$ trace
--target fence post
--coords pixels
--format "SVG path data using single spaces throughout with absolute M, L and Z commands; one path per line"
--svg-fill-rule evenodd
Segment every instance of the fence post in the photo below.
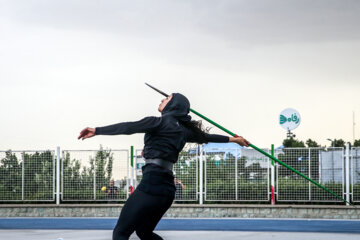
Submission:
M 25 181 L 24 177 L 25 173 L 24 170 L 25 172 L 25 163 L 24 165 L 25 157 L 25 152 L 22 152 L 22 201 L 24 201 L 24 183 Z
M 96 153 L 95 151 L 94 162 L 94 176 L 93 181 L 94 179 L 93 188 L 93 196 L 95 201 L 96 199 L 96 176 L 97 166 L 96 161 L 97 163 L 96 159 L 97 155 L 96 157 Z
M 126 154 L 127 152 L 126 161 L 127 165 L 126 166 L 127 171 L 126 180 L 126 198 L 130 197 L 129 196 L 129 181 L 131 177 L 130 178 L 129 169 L 129 161 L 130 159 L 129 152 L 127 149 Z
M 275 172 L 274 165 L 275 163 L 273 159 L 271 159 L 271 205 L 275 205 Z M 274 156 L 274 144 L 272 144 L 271 147 L 271 155 Z
M 350 158 L 349 149 L 349 143 L 347 143 L 346 146 L 345 163 L 346 170 L 345 172 L 346 190 L 346 194 L 345 192 L 346 197 L 346 201 L 347 201 L 346 205 L 349 205 L 350 197 L 350 165 L 349 156 Z
M 240 150 L 236 150 L 235 163 L 235 200 L 238 200 L 238 165 L 237 160 L 238 162 L 238 156 L 237 158 L 238 152 Z
M 131 165 L 130 167 L 131 171 L 130 186 L 130 194 L 132 194 L 134 189 L 134 148 L 135 147 L 131 146 L 130 151 L 130 161 Z
M 199 164 L 200 164 L 199 168 L 200 166 L 199 181 L 199 202 L 201 206 L 203 203 L 203 178 L 204 180 L 203 175 L 203 149 L 201 144 L 199 147 L 200 151 Z
M 57 149 L 57 153 L 56 170 L 56 205 L 60 205 L 60 148 L 58 145 Z
M 309 148 L 308 151 L 309 151 L 308 154 L 308 168 L 309 166 L 308 176 L 309 178 L 313 177 L 311 175 L 311 148 Z M 313 200 L 312 199 L 311 191 L 312 189 L 312 185 L 310 181 L 308 182 L 309 190 L 308 188 L 309 196 L 309 201 Z

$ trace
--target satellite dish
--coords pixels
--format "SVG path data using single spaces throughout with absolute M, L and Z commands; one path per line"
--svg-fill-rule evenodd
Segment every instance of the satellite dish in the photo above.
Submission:
M 279 120 L 280 126 L 289 131 L 296 129 L 300 124 L 301 120 L 301 118 L 299 113 L 297 110 L 290 108 L 286 108 L 288 109 L 284 109 L 280 114 L 280 116 Z

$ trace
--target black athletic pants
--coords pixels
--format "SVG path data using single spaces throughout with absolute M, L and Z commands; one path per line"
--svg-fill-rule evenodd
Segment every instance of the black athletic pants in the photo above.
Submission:
M 120 216 L 116 225 L 113 232 L 113 240 L 128 240 L 131 234 L 135 231 L 138 237 L 142 240 L 159 240 L 164 239 L 153 232 L 157 224 L 168 209 L 171 205 L 175 197 L 173 197 L 154 195 L 149 194 L 137 189 L 136 189 L 126 202 L 123 207 Z

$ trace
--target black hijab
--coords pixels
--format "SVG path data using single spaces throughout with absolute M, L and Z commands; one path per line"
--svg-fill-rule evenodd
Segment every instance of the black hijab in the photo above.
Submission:
M 190 103 L 188 99 L 183 95 L 179 93 L 173 93 L 172 95 L 172 99 L 169 101 L 165 107 L 162 112 L 162 116 L 166 116 L 170 115 L 181 121 L 186 123 L 191 121 L 191 117 L 192 116 L 188 115 L 190 110 Z

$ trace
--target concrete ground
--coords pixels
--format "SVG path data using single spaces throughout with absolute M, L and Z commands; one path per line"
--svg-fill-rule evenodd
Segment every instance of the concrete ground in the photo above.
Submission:
M 315 233 L 293 232 L 257 232 L 235 231 L 156 231 L 156 233 L 162 236 L 166 240 L 206 240 L 225 239 L 264 240 L 290 240 L 288 239 L 297 240 L 344 240 L 356 240 L 360 239 L 360 234 L 336 233 Z M 0 239 L 9 240 L 111 240 L 112 232 L 111 230 L 29 230 L 16 229 L 12 230 L 0 230 Z M 129 239 L 134 240 L 140 239 L 135 234 Z
M 324 220 L 302 219 L 244 219 L 238 218 L 228 219 L 165 219 L 160 221 L 155 231 L 166 240 L 204 240 L 227 239 L 266 240 L 270 239 L 277 240 L 339 240 L 360 240 L 360 220 Z M 72 239 L 81 240 L 112 240 L 112 232 L 117 220 L 116 218 L 0 218 L 0 240 L 68 240 Z M 134 240 L 139 239 L 134 233 L 130 239 Z

